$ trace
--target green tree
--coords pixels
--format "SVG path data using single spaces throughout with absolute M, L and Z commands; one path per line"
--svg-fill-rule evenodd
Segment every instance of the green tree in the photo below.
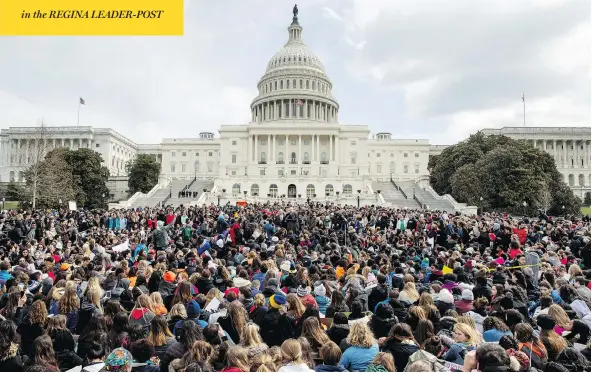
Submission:
M 591 203 L 591 192 L 586 192 L 585 195 L 584 199 L 583 204 L 585 207 L 590 207 Z
M 65 160 L 63 152 L 50 152 L 43 160 L 30 167 L 26 172 L 27 188 L 33 189 L 35 184 L 36 192 L 36 200 L 37 206 L 41 206 L 47 208 L 54 208 L 59 206 L 59 200 L 66 201 L 73 200 L 76 194 L 72 168 Z M 36 175 L 33 177 L 28 177 L 31 175 Z
M 128 192 L 130 195 L 138 192 L 147 193 L 157 184 L 160 172 L 160 164 L 155 161 L 149 154 L 139 154 L 133 161 L 129 161 L 126 165 L 126 170 L 129 178 L 128 183 Z
M 56 154 L 64 159 L 71 169 L 73 187 L 75 194 L 75 199 L 78 205 L 90 208 L 96 208 L 105 206 L 110 194 L 106 184 L 109 177 L 109 172 L 107 168 L 102 165 L 103 159 L 99 153 L 87 148 L 75 150 L 71 150 L 64 148 L 60 148 L 50 151 L 46 157 L 46 160 Z
M 579 210 L 574 207 L 578 200 L 568 186 L 563 182 L 552 157 L 544 151 L 535 148 L 522 141 L 514 140 L 504 136 L 485 136 L 480 132 L 466 140 L 444 150 L 440 156 L 430 159 L 430 182 L 435 191 L 441 194 L 449 193 L 458 201 L 494 209 L 503 209 L 513 212 L 523 212 L 523 203 L 527 202 L 527 213 L 535 213 L 537 208 L 552 214 L 564 206 L 567 213 L 574 213 Z
M 26 200 L 26 196 L 27 194 L 24 187 L 21 184 L 14 181 L 10 181 L 7 186 L 5 198 L 8 201 L 16 201 L 21 202 Z

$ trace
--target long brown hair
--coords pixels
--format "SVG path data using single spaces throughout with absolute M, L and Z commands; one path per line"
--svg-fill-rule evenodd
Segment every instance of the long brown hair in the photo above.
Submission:
M 186 281 L 184 281 L 178 284 L 178 285 L 176 294 L 175 294 L 171 303 L 171 306 L 180 303 L 184 305 L 188 303 L 193 299 L 191 295 L 191 287 L 193 286 L 190 282 Z
M 306 338 L 311 344 L 313 348 L 317 349 L 321 347 L 326 343 L 330 342 L 330 339 L 322 328 L 319 321 L 317 317 L 312 316 L 303 321 L 302 328 L 302 336 Z
M 379 352 L 375 357 L 372 362 L 371 364 L 375 366 L 381 366 L 385 368 L 387 372 L 394 372 L 396 371 L 394 363 L 393 355 L 391 353 L 385 352 Z
M 64 293 L 63 297 L 58 301 L 59 309 L 60 314 L 65 315 L 71 312 L 76 311 L 79 309 L 80 304 L 76 288 L 72 286 L 67 286 Z
M 229 304 L 228 309 L 228 313 L 232 321 L 234 327 L 239 334 L 240 334 L 245 327 L 247 323 L 247 317 L 245 309 L 243 305 L 239 300 L 235 300 Z
M 147 339 L 156 347 L 162 346 L 166 344 L 167 340 L 174 337 L 168 327 L 166 319 L 162 316 L 156 316 L 151 320 L 149 333 Z
M 35 364 L 43 366 L 47 371 L 55 370 L 58 369 L 58 363 L 55 357 L 55 353 L 53 347 L 53 343 L 50 337 L 46 334 L 37 337 L 34 341 L 34 358 Z

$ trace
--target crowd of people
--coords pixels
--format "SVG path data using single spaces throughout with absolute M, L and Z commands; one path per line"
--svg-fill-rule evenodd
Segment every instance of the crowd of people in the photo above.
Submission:
M 11 210 L 0 213 L 0 371 L 167 372 L 219 371 L 224 372 L 468 371 L 590 371 L 590 220 L 587 216 L 547 217 L 521 217 L 487 212 L 472 216 L 440 211 L 424 211 L 370 206 L 360 207 L 315 203 L 296 205 L 275 202 L 264 204 L 154 208 L 120 210 L 36 211 Z

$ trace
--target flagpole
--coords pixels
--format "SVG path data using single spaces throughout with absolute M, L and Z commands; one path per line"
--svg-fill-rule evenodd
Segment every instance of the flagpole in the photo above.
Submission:
M 80 98 L 79 100 L 78 111 L 77 122 L 77 126 L 79 126 L 80 109 L 81 104 L 80 102 Z
M 523 125 L 525 128 L 525 100 L 524 91 L 523 93 L 523 97 L 522 95 L 523 101 Z

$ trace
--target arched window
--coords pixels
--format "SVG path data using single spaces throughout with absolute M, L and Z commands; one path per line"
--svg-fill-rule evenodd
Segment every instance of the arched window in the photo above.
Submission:
M 258 184 L 252 184 L 251 189 L 251 196 L 255 196 L 259 194 L 259 188 Z
M 343 187 L 343 194 L 346 195 L 352 195 L 353 188 L 352 187 L 350 184 L 345 184 Z
M 199 161 L 195 161 L 194 166 L 194 170 L 195 172 L 199 172 L 200 168 L 200 166 Z
M 278 196 L 278 188 L 276 184 L 271 184 L 269 188 L 269 191 L 270 197 L 274 197 L 274 198 Z
M 315 90 L 316 88 L 315 89 L 316 83 L 314 80 L 312 83 L 312 90 Z
M 307 80 L 306 83 L 306 89 L 309 89 L 310 87 L 309 80 Z
M 266 154 L 265 152 L 261 152 L 260 157 L 260 162 L 266 162 Z
M 306 188 L 306 194 L 307 198 L 311 198 L 310 199 L 314 198 L 315 190 L 315 188 L 313 184 L 308 184 Z
M 284 161 L 283 156 L 283 152 L 279 152 L 278 157 L 278 161 L 282 162 Z
M 236 183 L 235 183 L 232 188 L 232 193 L 233 197 L 235 197 L 240 196 L 241 190 L 240 184 Z
M 390 173 L 393 173 L 393 175 L 396 171 L 396 165 L 394 161 L 391 161 L 390 164 Z
M 573 174 L 569 174 L 568 179 L 568 185 L 570 186 L 574 186 L 575 184 L 575 179 Z
M 283 86 L 283 81 L 284 80 L 280 81 L 280 89 L 281 89 L 285 88 Z
M 296 79 L 294 79 L 293 82 L 293 88 L 296 89 L 297 88 Z
M 295 164 L 296 162 L 296 154 L 297 153 L 293 152 L 291 154 L 291 163 Z
M 578 182 L 579 186 L 584 186 L 585 184 L 585 178 L 584 174 L 580 174 L 578 178 Z
M 323 162 L 327 161 L 327 156 L 325 152 L 324 151 L 321 155 L 321 161 Z
M 273 89 L 277 90 L 278 88 L 277 81 L 274 82 L 274 86 L 275 88 Z
M 303 158 L 304 156 L 304 161 L 308 162 L 309 160 L 309 154 L 308 152 L 304 152 Z
M 301 78 L 300 83 L 300 89 L 303 89 L 303 81 Z
M 333 196 L 334 194 L 334 189 L 332 184 L 327 184 L 325 188 L 325 193 L 327 196 L 327 192 L 329 196 Z
M 288 79 L 286 83 L 286 88 L 289 89 L 290 89 L 290 82 Z

